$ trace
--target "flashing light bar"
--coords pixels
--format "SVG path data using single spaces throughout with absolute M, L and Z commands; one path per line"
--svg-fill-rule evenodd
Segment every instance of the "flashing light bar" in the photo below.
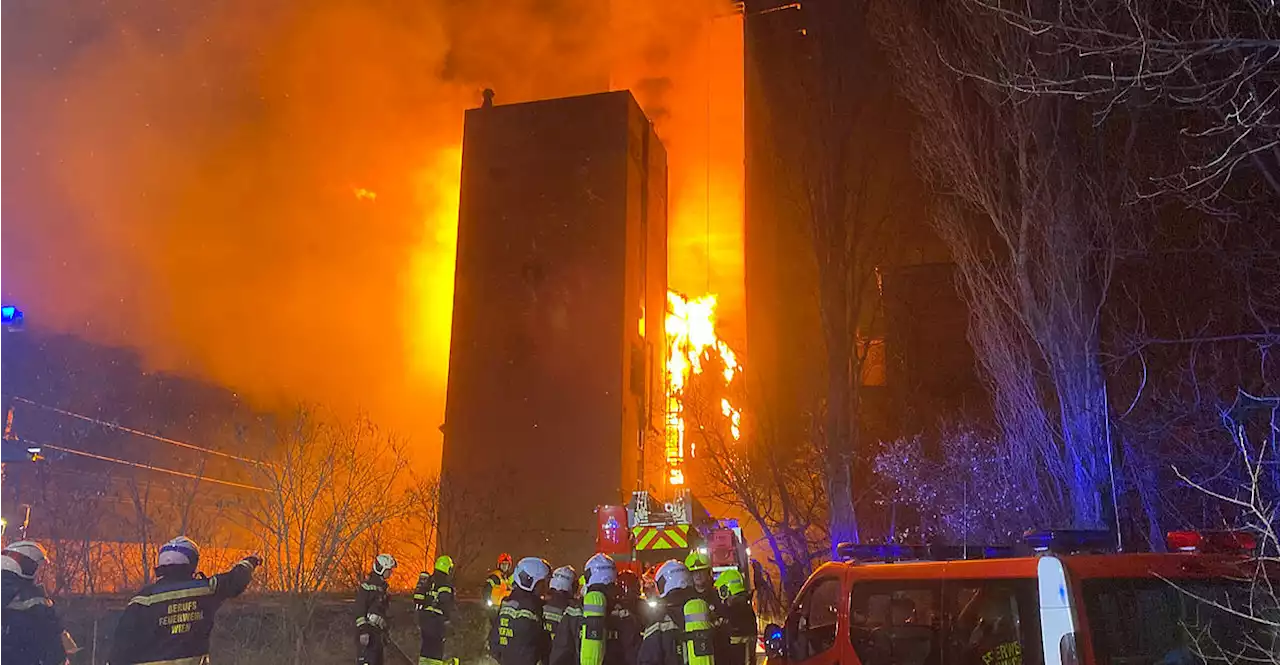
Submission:
M 1183 552 L 1246 554 L 1256 551 L 1257 540 L 1254 534 L 1246 531 L 1187 531 L 1169 531 L 1166 536 L 1166 543 L 1170 551 Z
M 15 306 L 9 305 L 5 305 L 0 308 L 0 324 L 8 326 L 21 326 L 24 316 L 22 311 Z
M 1042 530 L 1040 531 L 1028 531 L 1024 536 L 1024 543 L 1036 552 L 1072 553 L 1095 552 L 1114 552 L 1116 539 L 1112 532 L 1104 530 Z
M 980 546 L 884 544 L 862 545 L 842 542 L 837 548 L 837 554 L 842 560 L 865 562 L 924 561 L 1007 558 L 1015 555 L 1015 548 L 1008 546 Z

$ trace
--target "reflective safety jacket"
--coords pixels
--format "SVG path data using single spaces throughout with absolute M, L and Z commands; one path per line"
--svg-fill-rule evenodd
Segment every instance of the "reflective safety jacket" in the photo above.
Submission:
M 717 630 L 723 634 L 721 644 L 727 647 L 722 665 L 754 665 L 756 657 L 757 635 L 757 618 L 748 593 L 740 593 L 722 602 L 717 623 Z
M 502 573 L 500 569 L 495 569 L 490 572 L 486 578 L 482 597 L 489 602 L 490 606 L 496 609 L 500 606 L 502 602 L 512 591 L 512 578 Z
M 544 627 L 543 602 L 536 594 L 517 588 L 502 603 L 491 631 L 490 642 L 490 652 L 501 665 L 534 665 L 548 662 L 551 644 L 549 635 Z
M 544 603 L 543 613 L 544 619 L 544 627 L 554 643 L 558 628 L 561 624 L 566 612 L 576 613 L 579 617 L 581 613 L 576 599 L 570 594 L 562 591 L 551 590 Z
M 551 665 L 635 665 L 640 645 L 641 619 L 611 598 L 612 590 L 608 585 L 594 585 L 588 588 L 578 612 L 566 613 L 552 645 Z
M 0 661 L 7 665 L 59 665 L 66 660 L 62 639 L 63 627 L 52 603 L 41 586 L 10 571 L 2 571 L 0 581 L 3 603 L 0 613 L 0 623 L 3 633 L 0 643 Z
M 454 615 L 456 606 L 452 579 L 450 575 L 437 571 L 430 574 L 422 572 L 413 596 L 418 617 L 420 621 L 434 617 L 438 617 L 448 622 Z
M 369 576 L 359 587 L 356 598 L 356 616 L 355 623 L 357 630 L 357 635 L 369 634 L 381 639 L 388 629 L 388 611 L 390 599 L 388 591 L 388 584 L 381 576 L 371 572 Z
M 209 577 L 191 571 L 189 567 L 166 566 L 157 569 L 161 576 L 158 581 L 140 590 L 129 602 L 117 625 L 110 663 L 114 665 L 153 664 L 176 665 L 196 665 L 207 662 L 209 655 L 209 641 L 216 613 L 225 600 L 240 595 L 250 584 L 255 567 L 254 563 L 247 559 L 241 561 L 226 572 Z
M 672 591 L 666 600 L 666 608 L 661 619 L 644 630 L 637 665 L 716 665 L 715 654 L 715 641 L 711 612 L 706 602 L 691 589 L 678 589 Z

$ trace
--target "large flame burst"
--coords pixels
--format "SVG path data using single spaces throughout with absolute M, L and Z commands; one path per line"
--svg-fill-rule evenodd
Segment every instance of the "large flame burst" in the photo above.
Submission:
M 733 350 L 717 336 L 715 328 L 717 296 L 710 294 L 691 300 L 673 291 L 669 291 L 665 328 L 668 346 L 667 383 L 666 459 L 669 485 L 681 485 L 685 483 L 683 464 L 686 455 L 691 457 L 697 454 L 692 442 L 686 442 L 686 425 L 684 409 L 684 393 L 691 376 L 703 373 L 703 354 L 713 354 L 719 357 L 723 365 L 724 384 L 728 386 L 742 369 Z M 724 397 L 721 401 L 721 412 L 728 421 L 733 439 L 738 440 L 741 435 L 741 410 Z

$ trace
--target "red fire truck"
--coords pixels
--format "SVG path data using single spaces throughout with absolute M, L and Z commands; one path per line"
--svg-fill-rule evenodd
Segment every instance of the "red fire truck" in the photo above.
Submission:
M 605 505 L 596 507 L 597 527 L 597 550 L 613 557 L 620 568 L 634 571 L 649 583 L 653 569 L 668 559 L 684 560 L 692 550 L 697 549 L 708 555 L 715 575 L 730 568 L 738 569 L 750 585 L 751 578 L 748 548 L 736 519 L 714 519 L 688 490 L 679 490 L 670 501 L 658 501 L 647 491 L 634 491 L 626 506 Z

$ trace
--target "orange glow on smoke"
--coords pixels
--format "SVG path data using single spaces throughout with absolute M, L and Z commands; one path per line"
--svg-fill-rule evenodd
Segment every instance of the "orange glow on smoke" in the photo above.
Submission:
M 415 370 L 428 382 L 441 386 L 446 383 L 450 342 L 462 153 L 460 145 L 436 153 L 428 166 L 419 175 L 417 196 L 423 211 L 422 225 L 425 233 L 413 255 L 411 271 L 413 302 L 409 304 L 414 315 L 410 318 L 412 329 L 406 337 Z

